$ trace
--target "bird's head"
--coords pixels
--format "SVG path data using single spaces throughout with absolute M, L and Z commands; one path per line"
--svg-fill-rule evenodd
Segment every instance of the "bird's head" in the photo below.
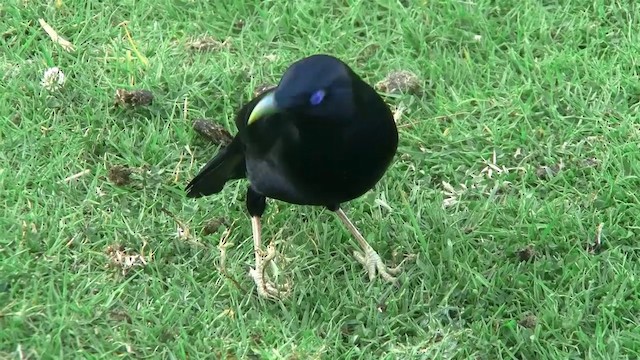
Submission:
M 355 110 L 353 83 L 357 76 L 350 70 L 348 66 L 338 59 L 328 55 L 314 55 L 295 62 L 286 70 L 277 87 L 271 92 L 263 97 L 255 106 L 249 116 L 247 124 L 250 125 L 258 120 L 277 113 L 290 113 L 296 118 L 316 118 L 337 119 L 350 118 Z

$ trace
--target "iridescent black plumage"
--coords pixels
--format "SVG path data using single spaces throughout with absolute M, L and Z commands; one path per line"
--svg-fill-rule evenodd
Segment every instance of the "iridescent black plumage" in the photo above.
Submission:
M 315 55 L 300 60 L 289 67 L 277 87 L 258 96 L 240 109 L 235 120 L 238 132 L 232 143 L 218 153 L 187 186 L 187 196 L 196 198 L 220 192 L 227 181 L 247 177 L 249 182 L 246 206 L 251 217 L 259 219 L 264 211 L 266 197 L 294 204 L 323 206 L 341 213 L 340 204 L 358 197 L 374 187 L 384 174 L 394 157 L 398 142 L 398 134 L 391 111 L 374 89 L 365 82 L 340 60 L 327 55 Z

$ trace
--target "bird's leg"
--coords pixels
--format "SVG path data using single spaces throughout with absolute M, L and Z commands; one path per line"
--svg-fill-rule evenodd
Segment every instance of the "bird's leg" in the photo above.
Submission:
M 379 255 L 368 243 L 352 222 L 349 219 L 344 211 L 340 207 L 335 211 L 342 222 L 356 239 L 363 251 L 362 253 L 357 251 L 354 252 L 354 256 L 367 270 L 370 282 L 374 280 L 377 272 L 385 281 L 389 282 L 396 283 L 397 279 L 393 276 L 400 273 L 401 269 L 402 263 L 395 267 L 389 268 L 385 265 Z
M 274 258 L 276 254 L 275 247 L 272 243 L 269 244 L 265 253 L 261 247 L 261 225 L 260 216 L 252 216 L 251 220 L 254 245 L 255 259 L 255 268 L 250 268 L 250 275 L 253 279 L 257 287 L 258 295 L 269 299 L 276 299 L 288 295 L 290 288 L 290 284 L 278 285 L 270 281 L 266 277 L 265 268 Z

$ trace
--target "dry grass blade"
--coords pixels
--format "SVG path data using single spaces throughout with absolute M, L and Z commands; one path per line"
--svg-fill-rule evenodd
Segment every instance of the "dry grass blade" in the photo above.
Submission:
M 226 253 L 227 249 L 235 245 L 227 240 L 231 234 L 235 221 L 225 231 L 222 236 L 219 242 L 218 248 L 220 252 L 219 269 L 220 273 L 232 282 L 236 288 L 245 293 L 247 291 L 241 286 L 239 282 L 228 273 L 226 269 Z
M 69 52 L 75 51 L 75 48 L 73 44 L 58 34 L 43 18 L 38 19 L 41 26 L 49 36 L 52 41 L 60 45 L 65 50 Z
M 587 251 L 592 254 L 598 253 L 602 248 L 602 233 L 604 225 L 604 223 L 601 223 L 597 226 L 593 244 L 588 244 L 587 247 Z
M 85 169 L 85 170 L 70 176 L 58 182 L 61 183 L 66 183 L 79 178 L 90 173 L 91 172 L 89 169 Z
M 145 267 L 154 255 L 150 252 L 147 258 L 144 254 L 144 248 L 148 245 L 145 240 L 139 254 L 127 252 L 121 245 L 114 245 L 108 246 L 105 252 L 113 265 L 120 268 L 123 276 L 127 274 L 129 270 L 135 267 Z

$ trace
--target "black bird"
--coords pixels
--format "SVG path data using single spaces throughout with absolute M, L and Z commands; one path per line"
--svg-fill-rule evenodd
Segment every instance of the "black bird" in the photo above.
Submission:
M 261 297 L 277 297 L 280 292 L 290 290 L 288 286 L 278 286 L 265 279 L 264 268 L 274 257 L 275 249 L 269 245 L 266 255 L 262 250 L 260 219 L 266 208 L 266 198 L 277 199 L 291 204 L 323 206 L 336 213 L 362 247 L 363 253 L 355 253 L 356 259 L 366 267 L 370 280 L 374 279 L 377 271 L 386 281 L 393 282 L 401 267 L 387 268 L 377 253 L 367 242 L 340 207 L 341 203 L 355 199 L 374 187 L 387 170 L 397 150 L 398 133 L 391 111 L 376 91 L 366 83 L 346 64 L 333 56 L 318 54 L 297 61 L 286 70 L 277 87 L 261 94 L 240 109 L 235 120 L 238 132 L 232 142 L 207 163 L 187 186 L 187 197 L 196 198 L 220 192 L 228 180 L 247 178 L 249 182 L 246 198 L 246 206 L 251 217 L 256 260 L 256 267 L 250 271 Z

